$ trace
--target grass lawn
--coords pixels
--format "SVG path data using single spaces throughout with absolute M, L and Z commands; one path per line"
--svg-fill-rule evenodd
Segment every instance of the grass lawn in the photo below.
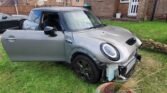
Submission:
M 146 39 L 152 39 L 156 41 L 163 42 L 161 43 L 166 43 L 167 45 L 167 22 L 158 21 L 148 22 L 150 21 L 142 22 L 130 22 L 114 21 L 104 20 L 103 22 L 106 24 L 118 26 L 120 26 L 128 29 L 138 36 L 138 37 Z
M 0 93 L 93 93 L 94 89 L 98 86 L 86 83 L 77 78 L 71 69 L 67 66 L 59 63 L 55 63 L 51 62 L 52 63 L 40 62 L 16 62 L 14 63 L 10 61 L 6 54 L 1 45 L 0 46 Z
M 55 63 L 29 62 L 16 62 L 14 63 L 10 61 L 6 54 L 1 45 L 0 46 L 0 93 L 95 93 L 95 89 L 100 84 L 89 84 L 84 82 L 78 78 L 76 76 L 68 66 L 59 63 Z M 127 87 L 138 88 L 144 88 L 141 93 L 166 93 L 167 89 L 165 84 L 167 84 L 167 62 L 166 55 L 158 53 L 150 52 L 152 51 L 141 50 L 140 52 L 144 58 L 142 62 L 138 65 L 136 71 L 132 77 L 128 82 L 123 85 Z M 156 91 L 160 91 L 161 92 L 156 92 Z

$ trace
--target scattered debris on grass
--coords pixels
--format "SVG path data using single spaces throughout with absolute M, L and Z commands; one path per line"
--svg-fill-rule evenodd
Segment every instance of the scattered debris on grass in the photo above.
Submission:
M 159 62 L 153 58 L 147 56 L 142 59 L 141 63 L 139 63 L 136 69 L 134 70 L 136 70 L 132 77 L 127 81 L 124 83 L 120 83 L 116 81 L 117 82 L 111 82 L 103 84 L 97 89 L 99 91 L 96 93 L 138 93 L 136 92 L 141 91 L 141 93 L 144 93 L 142 92 L 144 88 L 141 86 L 138 85 L 146 80 L 145 79 L 153 77 L 154 75 L 159 73 L 160 71 L 164 70 L 164 69 L 161 62 Z M 111 92 L 108 92 L 109 91 Z
M 142 47 L 148 49 L 150 49 L 155 50 L 160 52 L 165 53 L 167 54 L 167 44 L 162 43 L 154 41 L 155 40 L 150 39 L 146 40 L 148 39 L 144 39 L 142 40 L 143 44 Z

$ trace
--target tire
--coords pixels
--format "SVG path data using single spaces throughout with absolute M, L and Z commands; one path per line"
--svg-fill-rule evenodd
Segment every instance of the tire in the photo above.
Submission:
M 79 55 L 75 57 L 73 61 L 72 59 L 72 67 L 75 73 L 82 79 L 90 83 L 95 83 L 99 81 L 100 80 L 101 72 L 94 63 L 95 62 L 88 57 L 84 55 Z

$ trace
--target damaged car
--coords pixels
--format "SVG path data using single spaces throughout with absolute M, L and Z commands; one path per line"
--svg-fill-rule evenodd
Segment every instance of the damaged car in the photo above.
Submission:
M 18 29 L 8 29 L 2 36 L 1 40 L 4 48 L 11 60 L 16 62 L 23 61 L 32 61 L 55 62 L 65 62 L 71 64 L 74 71 L 80 78 L 85 80 L 91 83 L 95 83 L 101 80 L 110 81 L 114 80 L 115 78 L 119 78 L 124 80 L 128 78 L 128 74 L 132 72 L 134 68 L 138 61 L 142 57 L 138 54 L 138 50 L 142 43 L 139 38 L 134 35 L 126 29 L 120 27 L 114 26 L 109 26 L 102 24 L 102 22 L 88 10 L 83 8 L 73 7 L 42 7 L 40 8 L 36 8 L 31 11 L 27 20 L 24 21 L 22 28 Z

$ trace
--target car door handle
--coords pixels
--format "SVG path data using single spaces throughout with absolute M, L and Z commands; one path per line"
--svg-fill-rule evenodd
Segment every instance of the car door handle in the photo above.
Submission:
M 8 38 L 6 39 L 8 40 L 16 40 L 16 38 L 10 38 L 12 37 Z
M 72 44 L 72 40 L 67 39 L 66 42 Z
M 8 40 L 10 42 L 15 42 L 16 39 L 15 36 L 10 36 L 5 40 Z

